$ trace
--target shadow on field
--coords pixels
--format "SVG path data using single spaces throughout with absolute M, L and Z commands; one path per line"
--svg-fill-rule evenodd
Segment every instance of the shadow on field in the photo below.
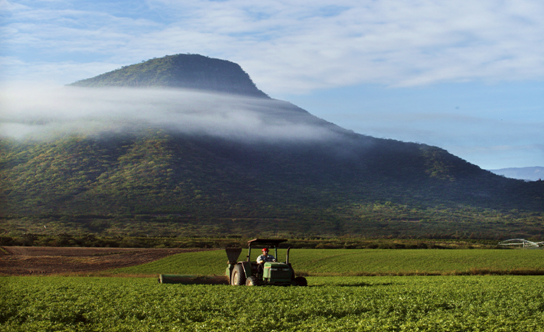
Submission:
M 358 282 L 354 282 L 352 283 L 333 284 L 325 285 L 310 285 L 309 287 L 360 287 L 366 287 L 385 286 L 389 286 L 394 284 L 390 282 L 388 283 L 372 283 Z
M 364 287 L 383 286 L 389 286 L 394 284 L 390 282 L 388 283 L 371 283 L 359 282 L 355 282 L 353 283 L 346 283 L 340 284 L 337 286 L 344 287 Z

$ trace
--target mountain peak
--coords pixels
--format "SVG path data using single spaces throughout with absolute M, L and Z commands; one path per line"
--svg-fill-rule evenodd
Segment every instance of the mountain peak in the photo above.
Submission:
M 238 64 L 224 60 L 212 58 L 196 54 L 177 54 L 148 60 L 138 64 L 131 65 L 91 78 L 78 81 L 69 85 L 83 87 L 136 87 L 140 88 L 159 87 L 194 89 L 264 98 L 269 98 L 266 94 L 257 88 L 249 76 Z

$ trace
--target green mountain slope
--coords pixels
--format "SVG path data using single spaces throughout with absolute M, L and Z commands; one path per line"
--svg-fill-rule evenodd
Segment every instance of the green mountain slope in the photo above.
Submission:
M 521 224 L 512 222 L 511 216 L 490 211 L 507 211 L 521 209 L 535 213 L 542 210 L 542 185 L 498 177 L 449 154 L 443 150 L 425 145 L 379 140 L 370 146 L 353 139 L 351 148 L 359 153 L 339 156 L 330 143 L 301 143 L 288 146 L 276 143 L 249 144 L 212 137 L 197 137 L 159 130 L 150 130 L 137 136 L 71 137 L 48 142 L 22 144 L 5 141 L 1 160 L 4 201 L 4 214 L 8 219 L 21 218 L 52 221 L 79 221 L 90 225 L 97 220 L 112 219 L 125 223 L 142 222 L 170 222 L 198 227 L 205 225 L 208 232 L 214 232 L 210 225 L 220 227 L 215 231 L 247 234 L 248 229 L 270 231 L 268 223 L 272 221 L 293 234 L 336 235 L 398 235 L 450 234 L 461 231 L 492 233 L 517 231 Z M 539 232 L 543 219 L 541 213 L 524 216 L 537 216 L 528 226 L 531 232 Z M 229 228 L 224 223 L 237 224 Z
M 151 60 L 132 65 L 88 79 L 75 82 L 70 86 L 85 87 L 125 87 L 138 88 L 161 87 L 195 89 L 265 98 L 269 98 L 266 94 L 259 90 L 251 80 L 248 74 L 243 71 L 239 65 L 228 61 L 206 57 L 194 54 L 179 54 Z
M 318 129 L 330 138 L 305 138 L 263 139 L 223 136 L 210 132 L 193 133 L 177 130 L 175 126 L 161 126 L 145 122 L 129 131 L 114 131 L 98 134 L 70 134 L 53 136 L 46 140 L 17 141 L 5 138 L 1 140 L 0 159 L 1 203 L 0 230 L 26 232 L 106 232 L 118 234 L 221 235 L 226 234 L 304 236 L 462 236 L 497 237 L 517 234 L 521 236 L 544 236 L 544 183 L 508 179 L 481 169 L 437 147 L 369 137 L 348 131 L 315 117 L 301 109 L 274 101 L 275 108 L 265 108 L 262 123 L 297 124 L 288 128 Z M 142 70 L 130 65 L 134 77 L 142 77 Z M 211 69 L 216 61 L 202 57 L 208 64 Z M 152 61 L 171 61 L 170 57 Z

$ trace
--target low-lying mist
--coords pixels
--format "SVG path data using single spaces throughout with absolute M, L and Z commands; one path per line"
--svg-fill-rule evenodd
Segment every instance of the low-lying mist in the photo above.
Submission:
M 149 127 L 158 127 L 182 133 L 211 135 L 235 139 L 254 140 L 327 140 L 336 137 L 341 129 L 327 122 L 317 118 L 289 103 L 272 99 L 252 98 L 230 95 L 178 89 L 153 89 L 46 87 L 39 87 L 3 89 L 0 93 L 0 136 L 17 139 L 32 139 L 45 140 L 68 134 L 91 135 L 99 135 L 107 133 L 121 133 Z

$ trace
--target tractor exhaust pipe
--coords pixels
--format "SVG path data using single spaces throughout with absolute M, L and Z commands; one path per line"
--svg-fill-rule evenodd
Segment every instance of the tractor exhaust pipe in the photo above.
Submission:
M 289 264 L 289 254 L 291 247 L 288 247 L 286 255 L 286 264 Z

